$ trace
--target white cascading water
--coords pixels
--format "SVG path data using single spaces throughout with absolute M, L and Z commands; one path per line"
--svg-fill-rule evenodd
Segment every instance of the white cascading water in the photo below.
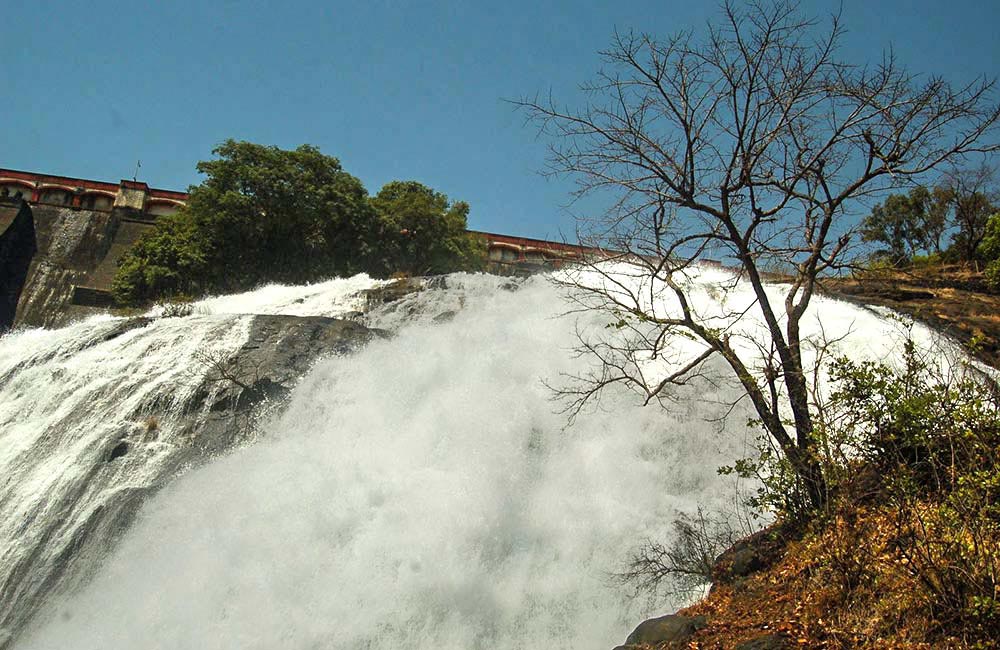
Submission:
M 676 512 L 732 507 L 735 486 L 715 469 L 749 453 L 752 435 L 738 414 L 723 428 L 708 419 L 733 395 L 705 385 L 687 393 L 669 410 L 638 407 L 635 396 L 613 391 L 569 428 L 544 381 L 583 371 L 590 360 L 572 357 L 573 328 L 604 328 L 607 318 L 589 314 L 567 318 L 561 292 L 542 276 L 524 280 L 516 291 L 504 290 L 505 278 L 461 275 L 448 277 L 446 288 L 424 290 L 367 316 L 370 325 L 397 332 L 352 355 L 323 358 L 299 383 L 282 413 L 267 423 L 258 441 L 186 473 L 146 503 L 137 522 L 85 587 L 49 603 L 16 648 L 130 649 L 135 648 L 599 648 L 616 646 L 643 617 L 668 611 L 682 603 L 637 601 L 611 578 L 643 540 L 669 540 Z M 60 330 L 18 332 L 0 340 L 0 468 L 5 478 L 0 493 L 0 542 L 10 545 L 12 558 L 33 532 L 25 513 L 42 520 L 51 493 L 87 466 L 77 460 L 81 446 L 99 445 L 107 429 L 122 425 L 115 413 L 131 413 L 146 393 L 182 390 L 194 350 L 240 345 L 245 312 L 337 316 L 357 310 L 357 290 L 376 284 L 363 276 L 304 287 L 277 287 L 199 302 L 192 317 L 163 319 L 95 347 L 77 343 L 115 320 L 96 319 Z M 899 340 L 898 324 L 850 304 L 818 299 L 804 330 L 834 338 L 847 333 L 839 349 L 858 356 L 885 359 Z M 153 464 L 159 446 L 172 444 L 169 420 L 143 452 Z M 142 483 L 142 469 L 134 465 L 121 484 Z M 730 301 L 748 300 L 749 294 L 739 288 Z M 928 340 L 933 336 L 918 326 L 915 335 Z M 91 409 L 86 420 L 68 413 Z

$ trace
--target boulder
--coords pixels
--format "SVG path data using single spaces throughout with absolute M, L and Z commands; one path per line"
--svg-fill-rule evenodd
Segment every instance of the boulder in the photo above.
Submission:
M 752 574 L 772 566 L 781 556 L 786 543 L 794 534 L 793 530 L 775 524 L 738 541 L 716 558 L 712 570 L 713 585 L 738 582 Z
M 697 631 L 707 625 L 707 620 L 705 616 L 692 617 L 674 614 L 664 616 L 647 620 L 639 624 L 626 640 L 625 646 L 643 644 L 658 644 L 667 643 L 677 645 L 686 644 Z

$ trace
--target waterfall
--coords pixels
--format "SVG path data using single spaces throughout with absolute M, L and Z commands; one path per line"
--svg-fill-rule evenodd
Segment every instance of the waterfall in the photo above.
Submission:
M 738 395 L 729 384 L 701 384 L 681 393 L 669 409 L 642 407 L 634 394 L 613 390 L 569 427 L 547 385 L 587 370 L 589 359 L 573 357 L 574 329 L 602 331 L 608 318 L 592 313 L 569 315 L 562 294 L 544 276 L 515 281 L 486 275 L 454 275 L 363 315 L 370 326 L 394 332 L 353 354 L 323 357 L 298 383 L 284 407 L 264 421 L 257 438 L 188 471 L 169 454 L 187 443 L 173 424 L 203 378 L 198 351 L 230 352 L 246 342 L 248 313 L 362 317 L 361 291 L 382 284 L 362 276 L 301 287 L 272 287 L 195 303 L 190 317 L 157 319 L 125 332 L 122 318 L 100 317 L 59 330 L 28 330 L 0 338 L 0 566 L 15 595 L 42 579 L 108 492 L 144 488 L 167 467 L 179 477 L 149 499 L 108 557 L 94 558 L 63 591 L 51 595 L 16 648 L 494 648 L 613 647 L 643 617 L 683 603 L 638 601 L 611 577 L 643 540 L 669 540 L 676 512 L 733 507 L 734 484 L 715 469 L 751 452 L 753 436 L 739 407 L 723 424 L 709 419 Z M 850 354 L 886 359 L 899 335 L 899 324 L 874 311 L 819 298 L 812 318 L 803 323 L 808 335 L 822 331 Z M 98 463 L 127 432 L 133 445 L 126 464 Z M 154 402 L 163 415 L 152 432 L 142 418 Z M 34 567 L 11 581 L 10 566 Z M 926 341 L 934 337 L 919 326 L 913 331 Z

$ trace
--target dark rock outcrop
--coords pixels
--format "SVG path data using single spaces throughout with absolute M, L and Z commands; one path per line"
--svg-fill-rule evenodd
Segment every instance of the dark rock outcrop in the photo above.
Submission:
M 647 620 L 639 624 L 626 640 L 625 646 L 631 646 L 643 644 L 669 644 L 668 647 L 684 647 L 697 631 L 707 625 L 707 619 L 703 616 L 690 617 L 677 614 L 672 614 Z
M 48 327 L 59 326 L 94 312 L 91 307 L 72 305 L 75 286 L 88 286 L 93 284 L 95 272 L 106 261 L 120 224 L 120 219 L 113 213 L 66 208 L 44 205 L 37 205 L 31 209 L 37 238 L 37 250 L 30 264 L 18 304 L 16 318 L 16 325 Z
M 43 327 L 61 326 L 113 305 L 110 290 L 119 259 L 156 223 L 151 218 L 118 208 L 110 212 L 44 205 L 20 204 L 32 227 L 14 224 L 4 213 L 13 209 L 3 202 L 0 206 L 0 234 L 18 238 L 11 246 L 0 243 L 0 272 L 2 297 L 12 296 L 17 308 L 12 322 L 16 325 Z M 15 267 L 20 270 L 17 275 L 7 269 Z M 4 321 L 0 312 L 0 325 Z
M 193 444 L 200 456 L 209 456 L 227 450 L 250 435 L 264 405 L 273 406 L 288 394 L 295 383 L 321 355 L 348 354 L 373 338 L 385 336 L 383 332 L 365 327 L 357 322 L 324 317 L 300 317 L 277 315 L 255 315 L 251 324 L 249 339 L 235 355 L 224 358 L 202 360 L 208 370 L 206 381 L 193 400 L 184 407 L 193 414 L 199 413 L 210 399 L 208 419 L 198 424 Z
M 409 294 L 427 288 L 438 288 L 434 283 L 435 279 L 440 281 L 440 278 L 431 278 L 426 280 L 426 287 L 424 278 L 418 277 L 414 278 L 402 278 L 380 287 L 361 291 L 365 298 L 369 309 L 384 304 L 396 301 Z
M 793 536 L 795 531 L 784 529 L 778 526 L 770 526 L 738 541 L 716 558 L 712 571 L 713 585 L 734 583 L 771 566 L 779 559 L 788 539 Z
M 26 280 L 31 262 L 37 250 L 36 234 L 33 215 L 27 203 L 22 202 L 16 206 L 5 203 L 0 204 L 0 334 L 13 326 L 19 298 Z

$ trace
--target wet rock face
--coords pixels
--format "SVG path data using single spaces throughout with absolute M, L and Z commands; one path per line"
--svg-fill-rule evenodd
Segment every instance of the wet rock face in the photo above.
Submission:
M 30 263 L 17 306 L 16 324 L 37 327 L 62 326 L 77 317 L 91 313 L 91 310 L 73 307 L 72 300 L 74 285 L 89 285 L 112 245 L 121 220 L 112 213 L 45 206 L 36 206 L 29 210 L 33 216 L 37 249 Z
M 285 395 L 318 358 L 333 354 L 348 354 L 383 333 L 354 322 L 330 318 L 259 315 L 234 319 L 248 329 L 245 343 L 223 355 L 203 354 L 189 371 L 202 382 L 178 400 L 178 391 L 157 391 L 126 412 L 116 413 L 99 440 L 76 451 L 71 463 L 84 469 L 59 478 L 25 524 L 25 532 L 9 550 L 0 545 L 0 650 L 8 650 L 43 603 L 86 582 L 134 519 L 145 500 L 185 470 L 252 440 L 261 417 L 280 409 Z M 84 354 L 100 346 L 134 337 L 158 335 L 155 328 L 166 324 L 150 318 L 136 318 L 95 325 L 92 333 L 75 354 Z M 10 469 L 44 463 L 55 453 L 70 453 L 62 431 L 42 431 Z M 30 362 L 33 366 L 53 367 L 54 352 L 39 351 Z M 0 504 L 18 495 L 0 483 Z M 70 413 L 63 426 L 75 426 L 75 418 L 91 417 L 86 413 Z M 25 369 L 15 368 L 8 377 L 0 377 L 0 386 Z M 183 325 L 184 319 L 170 320 L 170 326 Z
M 0 334 L 13 327 L 19 298 L 28 274 L 28 270 L 37 248 L 36 236 L 33 215 L 26 202 L 18 206 L 0 205 Z
M 383 332 L 365 327 L 357 322 L 324 317 L 300 317 L 277 315 L 256 315 L 251 322 L 249 340 L 233 355 L 222 357 L 207 357 L 201 360 L 208 370 L 205 381 L 193 400 L 185 408 L 193 414 L 201 412 L 208 401 L 209 416 L 192 431 L 192 436 L 202 458 L 225 451 L 253 435 L 257 422 L 265 413 L 265 409 L 278 406 L 297 381 L 319 357 L 334 354 L 349 354 L 373 338 L 385 336 Z
M 380 287 L 363 291 L 367 306 L 370 309 L 386 303 L 394 302 L 412 293 L 428 288 L 438 288 L 438 285 L 443 284 L 443 278 L 435 277 L 427 279 L 417 277 L 415 278 L 402 278 Z

